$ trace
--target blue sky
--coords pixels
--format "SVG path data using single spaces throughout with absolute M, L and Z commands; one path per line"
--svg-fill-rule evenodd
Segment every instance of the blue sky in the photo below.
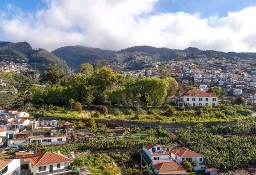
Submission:
M 166 12 L 176 12 L 183 11 L 189 13 L 200 13 L 202 17 L 206 17 L 213 16 L 216 14 L 220 16 L 226 16 L 229 10 L 230 11 L 236 11 L 240 10 L 249 6 L 256 5 L 256 1 L 254 0 L 162 0 L 157 4 L 157 8 L 159 11 Z
M 220 16 L 224 16 L 227 15 L 228 11 L 237 11 L 247 7 L 250 6 L 256 5 L 256 1 L 254 0 L 161 0 L 156 4 L 155 8 L 157 12 L 176 12 L 183 11 L 189 13 L 200 13 L 201 17 L 206 17 L 213 16 L 217 14 Z M 42 0 L 1 0 L 0 5 L 1 9 L 3 9 L 8 5 L 6 4 L 11 4 L 22 9 L 27 12 L 33 12 L 46 6 L 45 2 Z
M 0 0 L 0 40 L 16 42 L 23 41 L 27 41 L 35 48 L 43 48 L 51 50 L 68 45 L 81 45 L 100 48 L 117 50 L 137 45 L 149 45 L 157 47 L 166 47 L 176 49 L 184 49 L 188 47 L 197 47 L 201 49 L 213 49 L 223 51 L 251 51 L 256 52 L 256 22 L 255 18 L 256 14 L 256 0 Z

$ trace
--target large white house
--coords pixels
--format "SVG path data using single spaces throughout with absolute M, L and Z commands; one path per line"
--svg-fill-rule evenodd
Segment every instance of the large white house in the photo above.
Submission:
M 179 98 L 179 105 L 183 105 L 196 106 L 204 106 L 208 105 L 214 107 L 218 105 L 218 97 L 215 95 L 211 93 L 208 93 L 202 90 L 190 90 L 185 93 Z
M 0 162 L 0 174 L 3 175 L 11 175 L 9 174 L 16 175 L 20 175 L 20 159 L 1 159 Z
M 182 161 L 186 160 L 190 162 L 198 161 L 198 166 L 196 166 L 195 165 L 194 170 L 198 171 L 199 170 L 204 170 L 206 166 L 204 162 L 203 154 L 197 153 L 187 148 L 183 147 L 176 147 L 170 151 L 172 159 L 176 161 L 177 163 L 181 164 L 182 162 Z
M 31 172 L 32 175 L 44 175 L 55 174 L 55 175 L 59 174 L 63 174 L 71 172 L 70 165 L 71 159 L 60 153 L 48 152 L 30 158 L 28 158 L 29 164 L 29 168 Z

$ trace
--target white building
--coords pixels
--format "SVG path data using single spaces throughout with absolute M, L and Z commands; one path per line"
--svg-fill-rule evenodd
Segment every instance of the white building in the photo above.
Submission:
M 198 161 L 198 166 L 196 166 L 195 165 L 194 170 L 198 171 L 199 170 L 204 170 L 206 166 L 204 162 L 203 154 L 197 153 L 187 148 L 183 147 L 178 147 L 176 148 L 175 148 L 170 151 L 171 153 L 171 158 L 177 162 L 177 163 L 181 164 L 182 162 L 182 161 L 186 160 L 190 162 Z
M 233 95 L 236 96 L 242 95 L 243 91 L 242 89 L 234 89 L 233 91 Z
M 208 85 L 203 84 L 199 86 L 199 89 L 205 91 L 207 91 L 209 89 L 208 86 Z
M 2 137 L 6 137 L 7 135 L 6 129 L 5 131 L 3 128 L 0 128 L 0 136 Z
M 184 105 L 195 106 L 205 106 L 207 105 L 212 106 L 214 107 L 218 105 L 218 97 L 216 95 L 209 93 L 206 92 L 202 90 L 189 90 L 180 97 L 179 101 L 179 105 L 186 104 Z
M 159 162 L 159 160 L 171 160 L 169 153 L 166 147 L 161 146 L 156 144 L 146 144 L 145 146 L 144 144 L 143 150 L 151 160 L 153 165 L 154 163 L 155 162 Z
M 29 113 L 24 112 L 20 112 L 16 114 L 17 118 L 22 117 L 29 117 Z
M 1 159 L 0 162 L 0 174 L 3 175 L 8 175 L 12 174 L 13 175 L 20 175 L 20 159 Z
M 60 153 L 47 152 L 30 158 L 28 158 L 29 164 L 29 168 L 32 174 L 32 175 L 36 175 L 59 174 L 63 174 L 71 172 L 70 165 L 71 159 Z
M 30 143 L 34 143 L 39 142 L 43 144 L 44 145 L 58 145 L 65 144 L 66 142 L 66 136 L 55 136 L 51 137 L 39 136 L 31 136 L 29 139 Z

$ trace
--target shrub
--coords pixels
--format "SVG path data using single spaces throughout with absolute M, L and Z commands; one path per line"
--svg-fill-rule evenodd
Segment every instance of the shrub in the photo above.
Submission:
M 191 163 L 186 160 L 185 159 L 182 163 L 182 164 L 186 171 L 190 172 L 193 171 L 193 167 Z
M 164 115 L 168 116 L 172 116 L 177 114 L 177 113 L 176 109 L 172 106 L 168 105 L 168 107 L 166 111 L 165 110 Z
M 100 110 L 101 113 L 105 116 L 107 113 L 108 115 L 108 108 L 106 106 L 102 106 Z
M 133 115 L 134 113 L 135 112 L 131 109 L 124 109 L 123 112 L 123 114 L 128 115 Z
M 80 111 L 78 112 L 82 111 L 82 106 L 80 102 L 76 102 L 74 105 L 74 110 L 76 111 Z

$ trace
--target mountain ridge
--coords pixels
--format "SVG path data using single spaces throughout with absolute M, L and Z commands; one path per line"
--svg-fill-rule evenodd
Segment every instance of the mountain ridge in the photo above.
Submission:
M 201 50 L 194 47 L 190 47 L 182 50 L 180 49 L 172 49 L 164 47 L 159 48 L 150 46 L 135 46 L 122 49 L 118 51 L 110 50 L 106 50 L 98 48 L 87 47 L 83 46 L 65 46 L 52 51 L 51 53 L 65 60 L 69 66 L 76 70 L 80 69 L 79 68 L 80 64 L 88 62 L 94 64 L 99 60 L 106 60 L 110 62 L 114 62 L 126 64 L 127 68 L 128 69 L 144 67 L 145 66 L 152 61 L 166 61 L 174 59 L 178 59 L 188 57 L 194 58 L 197 55 L 204 55 L 207 57 L 223 57 L 227 58 L 244 57 L 249 57 L 256 58 L 256 53 L 236 52 L 226 52 L 211 50 Z M 143 66 L 135 67 L 139 65 L 145 65 Z

